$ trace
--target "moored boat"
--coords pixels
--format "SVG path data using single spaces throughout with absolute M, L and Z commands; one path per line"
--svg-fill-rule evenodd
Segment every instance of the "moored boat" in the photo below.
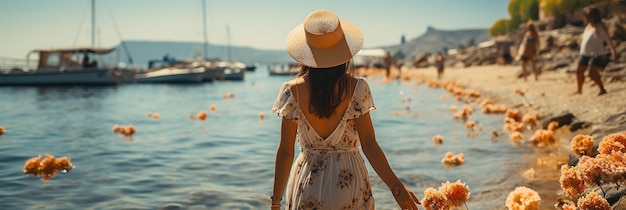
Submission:
M 198 83 L 202 82 L 205 70 L 203 66 L 196 63 L 170 61 L 163 59 L 165 60 L 153 60 L 149 62 L 149 69 L 135 73 L 135 82 L 140 83 Z
M 26 66 L 20 67 L 15 67 L 9 70 L 4 70 L 0 71 L 0 85 L 114 85 L 124 81 L 124 75 L 122 71 L 114 67 L 109 67 L 95 60 L 90 60 L 90 55 L 103 55 L 114 51 L 114 48 L 75 47 L 69 48 L 47 49 L 37 49 L 28 53 Z M 39 58 L 34 69 L 30 68 L 30 56 L 34 53 L 38 54 Z M 77 59 L 82 56 L 82 60 Z

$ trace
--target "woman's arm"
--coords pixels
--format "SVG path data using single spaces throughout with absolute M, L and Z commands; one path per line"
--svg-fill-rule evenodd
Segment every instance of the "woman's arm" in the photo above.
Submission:
M 355 120 L 362 147 L 363 152 L 367 158 L 371 165 L 378 175 L 391 191 L 398 204 L 403 209 L 417 209 L 415 203 L 419 204 L 419 200 L 409 191 L 405 187 L 392 170 L 388 162 L 384 153 L 376 141 L 374 129 L 371 120 L 370 114 L 366 113 Z
M 614 62 L 617 58 L 617 52 L 615 47 L 609 36 L 608 30 L 605 25 L 601 25 L 602 31 L 604 34 L 604 41 L 609 45 L 612 55 L 612 59 Z
M 282 198 L 292 165 L 295 152 L 294 149 L 295 140 L 297 128 L 297 123 L 291 120 L 282 119 L 281 128 L 281 133 L 280 142 L 277 150 L 275 163 L 274 180 L 272 195 L 278 198 Z M 272 200 L 272 209 L 280 209 L 281 200 Z

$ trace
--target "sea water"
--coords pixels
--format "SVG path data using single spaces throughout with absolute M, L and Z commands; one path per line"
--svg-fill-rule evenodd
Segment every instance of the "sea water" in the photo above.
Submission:
M 279 137 L 280 118 L 270 112 L 280 86 L 290 76 L 269 76 L 267 68 L 260 66 L 255 72 L 248 72 L 244 81 L 220 81 L 198 84 L 128 84 L 104 87 L 0 87 L 0 126 L 5 127 L 6 133 L 0 137 L 0 209 L 267 209 L 273 182 L 274 159 Z M 477 131 L 469 131 L 462 121 L 455 120 L 449 106 L 461 107 L 462 103 L 450 97 L 445 99 L 446 91 L 411 82 L 396 81 L 388 83 L 379 78 L 368 78 L 377 109 L 371 113 L 377 139 L 397 176 L 421 199 L 427 187 L 438 188 L 443 182 L 460 180 L 469 187 L 472 196 L 466 205 L 471 209 L 503 209 L 507 194 L 523 181 L 522 172 L 528 168 L 525 156 L 535 153 L 531 148 L 512 146 L 506 134 L 494 139 L 491 131 L 502 131 L 503 116 L 481 115 L 478 107 L 471 119 L 478 121 Z M 45 154 L 70 157 L 75 167 L 67 173 L 59 173 L 48 181 L 22 174 L 23 163 L 29 158 Z M 387 187 L 368 164 L 377 209 L 397 209 L 397 205 Z M 440 162 L 447 151 L 465 154 L 465 164 L 457 167 L 446 167 Z M 111 131 L 114 125 L 133 125 L 137 131 L 131 138 Z M 204 110 L 209 114 L 204 121 L 194 120 L 189 117 Z M 432 137 L 438 134 L 444 137 L 443 145 L 433 144 Z M 149 112 L 160 114 L 159 120 L 147 116 Z M 225 99 L 223 95 L 231 93 L 234 97 Z

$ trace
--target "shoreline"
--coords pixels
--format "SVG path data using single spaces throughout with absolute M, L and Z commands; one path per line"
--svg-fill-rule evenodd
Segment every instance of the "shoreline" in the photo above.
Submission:
M 558 144 L 542 149 L 537 149 L 536 154 L 525 158 L 527 162 L 526 166 L 520 169 L 519 175 L 523 178 L 517 186 L 526 186 L 538 192 L 541 198 L 541 208 L 554 208 L 554 205 L 562 201 L 562 190 L 559 183 L 560 173 L 560 166 L 568 163 L 573 154 L 570 147 L 570 140 L 577 134 L 584 134 L 594 136 L 596 146 L 602 138 L 608 134 L 626 131 L 626 82 L 618 80 L 613 81 L 603 77 L 603 82 L 608 93 L 598 97 L 599 88 L 586 76 L 582 95 L 571 95 L 576 89 L 576 77 L 574 73 L 569 73 L 563 69 L 556 71 L 543 71 L 536 82 L 533 75 L 529 75 L 526 81 L 518 77 L 522 67 L 518 65 L 490 65 L 459 68 L 450 67 L 446 68 L 440 82 L 446 83 L 451 82 L 466 89 L 474 89 L 480 92 L 480 98 L 487 98 L 493 100 L 494 104 L 503 104 L 510 108 L 518 109 L 522 114 L 531 111 L 537 111 L 539 115 L 539 123 L 537 127 L 524 129 L 525 142 L 538 129 L 544 127 L 548 123 L 548 119 L 570 113 L 575 116 L 574 122 L 584 122 L 588 127 L 570 130 L 570 125 L 564 125 L 553 131 Z M 401 79 L 408 80 L 423 78 L 437 80 L 437 73 L 434 67 L 415 69 L 402 69 Z M 377 71 L 369 69 L 356 74 L 371 76 L 384 76 L 384 70 Z M 508 139 L 510 132 L 499 130 L 501 140 Z M 398 73 L 397 69 L 392 69 L 391 78 L 398 78 Z M 506 114 L 493 114 L 500 115 L 504 118 Z

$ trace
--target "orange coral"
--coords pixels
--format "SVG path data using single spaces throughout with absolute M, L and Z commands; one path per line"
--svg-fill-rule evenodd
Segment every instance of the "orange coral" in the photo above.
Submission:
M 205 111 L 202 111 L 198 112 L 196 116 L 197 118 L 197 119 L 201 120 L 205 120 L 207 116 L 207 112 Z
M 0 135 L 3 135 L 5 132 L 5 128 L 1 126 L 0 127 Z
M 438 134 L 434 136 L 433 135 L 432 139 L 435 144 L 439 145 L 443 144 L 443 137 L 440 135 Z
M 534 135 L 529 138 L 529 141 L 536 147 L 542 148 L 552 144 L 556 142 L 556 140 L 552 131 L 553 130 L 548 130 L 540 129 L 535 131 Z
M 513 191 L 509 193 L 506 199 L 505 203 L 506 207 L 510 210 L 539 210 L 541 198 L 537 192 L 529 188 L 523 186 L 519 186 Z
M 626 133 L 614 133 L 606 136 L 605 136 L 599 144 L 598 151 L 602 154 L 609 154 L 613 152 L 613 151 L 617 151 L 626 152 Z
M 449 167 L 454 166 L 458 166 L 464 164 L 464 154 L 462 153 L 455 155 L 451 152 L 447 152 L 444 157 L 441 161 L 444 165 Z
M 446 197 L 447 199 L 448 205 L 453 207 L 456 206 L 460 206 L 464 204 L 469 198 L 471 193 L 470 192 L 468 187 L 463 183 L 459 180 L 455 181 L 457 182 L 451 183 L 448 180 L 445 184 L 444 182 L 441 187 L 439 187 L 438 191 L 442 192 Z
M 113 130 L 114 133 L 120 133 L 124 135 L 129 136 L 133 135 L 136 131 L 135 127 L 132 125 L 124 126 L 126 125 L 114 125 L 112 130 Z
M 547 129 L 548 130 L 553 131 L 559 127 L 559 123 L 556 121 L 552 121 L 548 124 Z
M 522 122 L 534 127 L 535 126 L 538 124 L 539 117 L 537 111 L 532 111 L 525 113 L 522 117 Z
M 561 168 L 561 175 L 559 179 L 560 185 L 566 195 L 567 195 L 574 198 L 578 197 L 583 191 L 584 193 L 585 187 L 584 182 L 582 178 L 575 167 L 570 167 L 564 164 Z
M 581 210 L 610 210 L 611 208 L 607 200 L 603 198 L 595 192 L 590 192 L 582 198 L 578 200 L 577 205 Z
M 73 167 L 69 157 L 62 157 L 57 159 L 52 155 L 46 154 L 44 159 L 42 161 L 41 156 L 33 157 L 26 161 L 23 167 L 23 173 L 28 175 L 37 176 L 41 176 L 44 181 L 46 181 L 55 176 L 59 172 L 65 173 L 70 171 Z
M 433 188 L 427 188 L 424 192 L 424 197 L 421 201 L 422 205 L 427 210 L 447 210 L 451 208 L 448 204 L 447 197 L 443 193 L 438 191 Z
M 579 134 L 572 138 L 571 143 L 570 143 L 572 151 L 580 156 L 585 155 L 591 155 L 593 151 L 594 144 L 594 140 L 592 136 L 589 135 Z
M 518 131 L 515 131 L 510 134 L 509 139 L 513 144 L 517 145 L 521 145 L 523 143 L 524 137 L 522 133 Z
M 216 105 L 212 104 L 210 106 L 210 111 L 215 112 L 217 109 Z

